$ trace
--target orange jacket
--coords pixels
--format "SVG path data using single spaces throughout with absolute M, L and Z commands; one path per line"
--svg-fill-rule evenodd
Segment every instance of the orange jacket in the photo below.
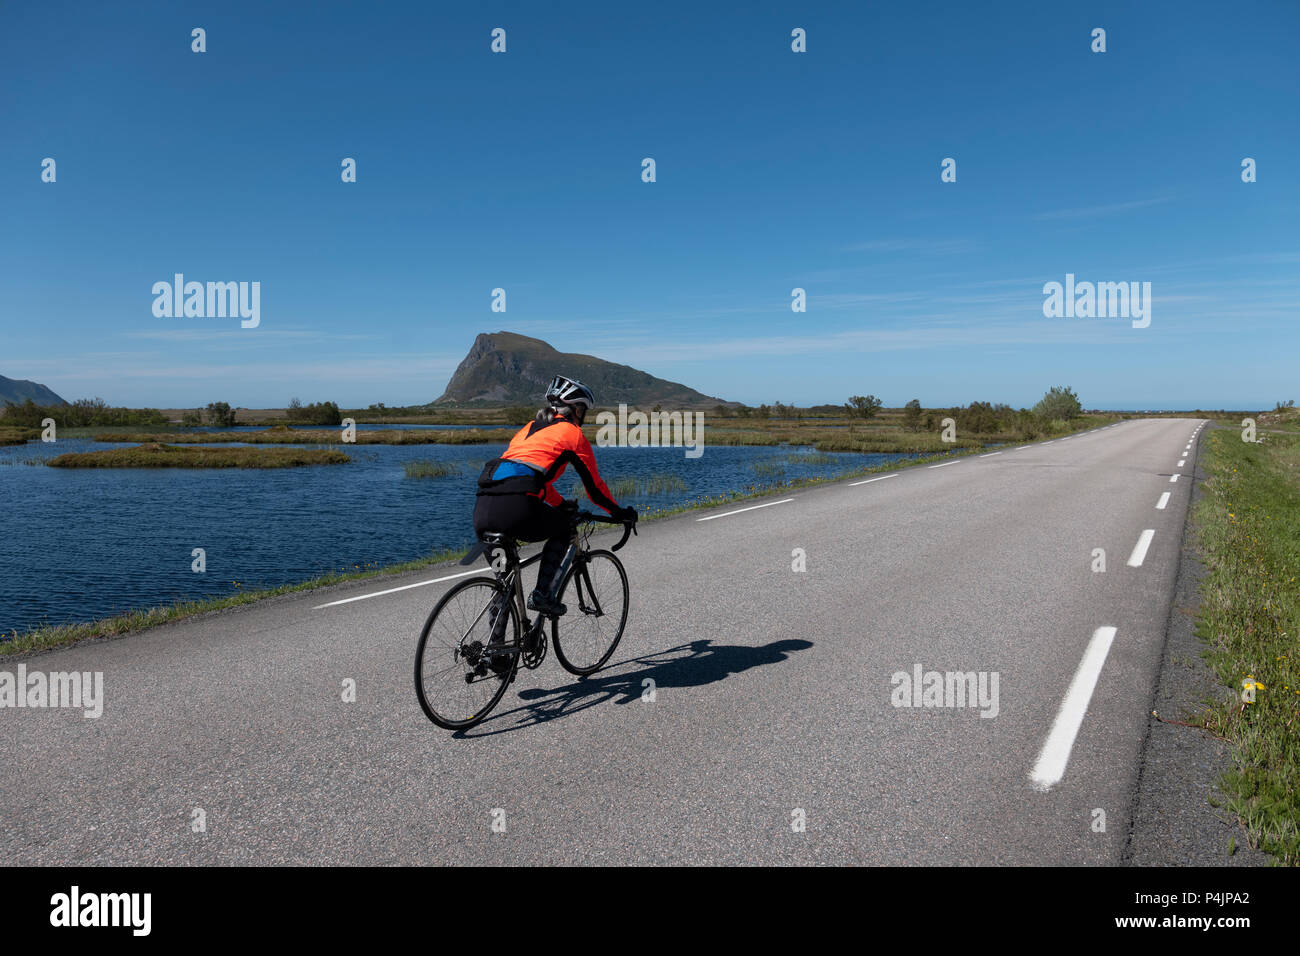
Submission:
M 554 483 L 563 473 L 568 464 L 573 464 L 590 499 L 597 505 L 612 514 L 619 508 L 607 486 L 600 477 L 592 447 L 578 426 L 565 418 L 558 418 L 546 425 L 536 422 L 524 426 L 514 437 L 501 458 L 528 465 L 541 471 L 544 488 L 537 494 L 550 505 L 557 506 L 563 502 L 563 497 L 554 487 Z

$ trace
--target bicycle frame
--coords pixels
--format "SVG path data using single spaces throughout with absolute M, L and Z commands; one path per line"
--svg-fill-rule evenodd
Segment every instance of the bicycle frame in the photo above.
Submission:
M 517 546 L 514 542 L 505 541 L 486 545 L 486 551 L 505 551 L 504 567 L 500 567 L 489 557 L 489 565 L 511 594 L 519 615 L 522 630 L 525 636 L 530 635 L 534 627 L 542 626 L 546 616 L 539 614 L 535 621 L 529 619 L 523 585 L 523 569 L 539 562 L 542 556 L 540 552 L 527 559 L 520 560 Z M 557 578 L 562 581 L 581 549 L 576 532 L 562 560 Z M 505 644 L 506 648 L 513 650 L 514 644 Z
M 484 553 L 490 567 L 512 596 L 521 624 L 522 637 L 518 645 L 512 642 L 495 645 L 504 650 L 525 650 L 530 638 L 545 625 L 546 615 L 540 614 L 533 620 L 529 619 L 523 589 L 522 569 L 540 561 L 541 552 L 525 560 L 520 560 L 517 542 L 505 536 L 496 541 L 483 541 Z M 581 574 L 575 577 L 575 588 L 579 607 L 583 612 L 602 616 L 604 613 L 583 568 Z M 580 532 L 581 522 L 574 522 L 570 543 L 557 572 L 557 580 L 563 581 L 578 556 L 586 551 L 586 537 Z M 622 538 L 611 550 L 618 551 L 627 541 L 629 534 L 635 533 L 634 525 L 625 525 Z M 575 517 L 613 523 L 599 516 L 580 511 Z M 492 553 L 504 552 L 503 566 L 493 559 Z M 584 602 L 590 597 L 591 608 Z M 486 607 L 475 622 L 488 610 Z M 587 596 L 583 596 L 584 582 Z

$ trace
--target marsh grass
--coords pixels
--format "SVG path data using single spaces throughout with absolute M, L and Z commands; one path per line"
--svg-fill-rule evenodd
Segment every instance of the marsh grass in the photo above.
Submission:
M 194 432 L 159 434 L 102 432 L 93 436 L 95 441 L 115 443 L 162 442 L 170 444 L 209 444 L 232 443 L 257 444 L 312 444 L 317 445 L 364 444 L 395 445 L 508 443 L 517 429 L 415 430 L 356 431 L 354 443 L 344 443 L 342 430 L 289 429 L 285 426 L 273 426 L 265 430 L 252 432 Z
M 431 460 L 406 461 L 403 466 L 405 476 L 409 478 L 437 478 L 461 474 L 461 467 L 455 462 L 443 462 Z
M 791 453 L 784 456 L 784 461 L 789 464 L 802 465 L 812 465 L 816 466 L 834 464 L 838 459 L 834 455 L 822 452 L 815 451 L 806 453 Z
M 59 468 L 240 468 L 266 469 L 328 464 L 344 464 L 352 461 L 348 455 L 335 449 L 271 448 L 238 447 L 234 448 L 184 447 L 147 443 L 136 447 L 77 453 L 67 453 L 48 460 L 48 466 Z
M 611 483 L 609 487 L 616 499 L 642 497 L 677 492 L 685 492 L 688 488 L 687 483 L 680 477 L 671 473 L 657 473 L 644 477 L 622 477 Z M 580 482 L 576 490 L 582 489 Z
M 27 441 L 39 439 L 41 430 L 35 428 L 4 426 L 0 426 L 0 445 L 24 445 Z
M 877 420 L 782 419 L 765 421 L 710 417 L 706 414 L 704 436 L 705 446 L 809 446 L 820 452 L 931 454 L 981 447 L 987 443 L 1031 440 L 1041 434 L 1048 438 L 1117 421 L 1121 416 L 1083 415 L 1070 422 L 1036 423 L 1034 435 L 1011 431 L 964 436 L 959 429 L 956 443 L 944 443 L 938 431 L 910 431 L 901 424 L 901 418 L 885 416 Z M 294 430 L 282 426 L 254 432 L 228 433 L 160 433 L 102 430 L 93 435 L 96 441 L 126 443 L 157 441 L 174 444 L 239 442 L 253 444 L 342 444 L 342 429 Z M 516 434 L 517 427 L 450 430 L 396 430 L 356 431 L 356 444 L 414 445 L 419 444 L 505 444 Z M 591 423 L 583 428 L 589 441 L 596 442 L 599 428 Z

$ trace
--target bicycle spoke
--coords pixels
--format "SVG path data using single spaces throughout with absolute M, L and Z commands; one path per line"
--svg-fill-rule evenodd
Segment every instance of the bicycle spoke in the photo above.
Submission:
M 590 673 L 605 663 L 620 639 L 627 615 L 627 590 L 626 579 L 616 558 L 604 551 L 587 552 L 569 578 L 573 593 L 573 610 L 559 621 L 556 640 L 557 654 L 564 666 L 577 673 Z
M 421 703 L 431 718 L 445 726 L 459 726 L 479 719 L 504 693 L 503 673 L 506 678 L 513 671 L 518 653 L 517 625 L 512 626 L 512 615 L 495 583 L 484 579 L 460 584 L 445 595 L 426 625 L 421 644 L 417 680 Z M 491 644 L 495 623 L 501 623 L 503 641 Z M 504 621 L 492 613 L 494 603 Z

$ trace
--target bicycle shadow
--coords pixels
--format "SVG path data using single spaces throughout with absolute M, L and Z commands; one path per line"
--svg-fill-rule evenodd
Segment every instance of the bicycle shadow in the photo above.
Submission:
M 812 642 L 800 639 L 784 639 L 759 647 L 732 645 L 714 645 L 710 639 L 699 639 L 662 651 L 620 661 L 595 674 L 556 688 L 528 688 L 519 692 L 519 699 L 532 702 L 491 716 L 476 728 L 453 735 L 459 737 L 482 737 L 521 730 L 610 701 L 620 705 L 639 701 L 648 678 L 656 689 L 697 687 L 713 683 L 755 667 L 778 663 L 795 651 L 812 648 Z M 635 664 L 648 665 L 630 673 L 608 673 L 612 670 Z M 513 716 L 519 719 L 509 727 L 499 726 L 499 722 L 508 720 Z

